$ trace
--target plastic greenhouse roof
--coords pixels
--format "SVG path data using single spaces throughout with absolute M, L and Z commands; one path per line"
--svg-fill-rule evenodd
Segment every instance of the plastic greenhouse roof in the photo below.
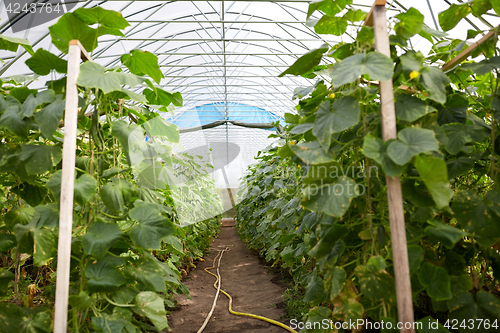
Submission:
M 180 128 L 187 128 L 196 127 L 209 124 L 218 121 L 222 121 L 226 120 L 231 121 L 238 121 L 248 123 L 266 124 L 278 121 L 282 121 L 282 117 L 278 115 L 259 107 L 235 102 L 216 102 L 198 106 L 178 114 L 169 119 Z
M 294 113 L 297 101 L 292 99 L 294 89 L 300 86 L 309 86 L 316 81 L 293 76 L 277 77 L 301 55 L 326 43 L 331 46 L 341 41 L 352 41 L 351 33 L 356 27 L 351 26 L 343 36 L 319 35 L 305 22 L 309 2 L 301 0 L 207 1 L 162 1 L 158 0 L 126 1 L 115 0 L 101 1 L 66 0 L 66 4 L 71 11 L 77 8 L 100 6 L 106 9 L 120 11 L 130 24 L 125 30 L 125 37 L 106 36 L 100 37 L 98 47 L 92 54 L 94 61 L 106 66 L 120 66 L 120 55 L 134 49 L 146 50 L 156 54 L 165 77 L 160 84 L 166 91 L 180 91 L 184 99 L 184 105 L 176 109 L 174 118 L 165 113 L 165 119 L 172 121 L 182 128 L 202 125 L 217 120 L 234 120 L 254 123 L 280 121 L 286 112 Z M 269 131 L 226 124 L 212 129 L 197 132 L 181 133 L 181 142 L 185 149 L 203 145 L 209 142 L 232 142 L 242 147 L 243 168 L 253 162 L 253 155 L 273 141 L 268 139 Z M 35 51 L 41 47 L 62 56 L 60 52 L 51 44 L 48 29 L 58 19 L 24 30 L 19 31 L 30 17 L 23 18 L 12 26 L 8 20 L 5 3 L 1 0 L 0 13 L 0 33 L 9 36 L 29 39 Z M 450 3 L 459 3 L 463 0 L 398 0 L 388 0 L 388 16 L 392 17 L 412 6 L 425 15 L 425 25 L 440 31 L 437 21 L 438 13 L 448 8 Z M 491 11 L 482 20 L 470 15 L 456 27 L 448 32 L 449 38 L 465 39 L 468 29 L 487 30 L 500 25 L 500 19 Z M 0 51 L 4 63 L 0 70 L 0 77 L 31 73 L 25 62 L 30 56 L 23 50 L 16 54 Z M 413 47 L 427 52 L 432 45 L 419 35 L 411 39 Z M 57 75 L 51 74 L 29 83 L 32 88 L 42 88 L 47 80 L 57 79 Z M 373 0 L 352 0 L 356 6 L 366 12 L 370 10 Z M 309 20 L 319 19 L 316 12 Z M 474 39 L 482 38 L 481 33 Z

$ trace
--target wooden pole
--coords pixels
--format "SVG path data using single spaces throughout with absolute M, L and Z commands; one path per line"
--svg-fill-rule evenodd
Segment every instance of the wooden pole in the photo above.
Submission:
M 493 29 L 489 32 L 479 40 L 468 47 L 447 63 L 442 67 L 442 71 L 446 72 L 449 70 L 453 69 L 455 67 L 467 58 L 477 47 L 485 42 L 496 34 L 497 33 Z
M 70 41 L 69 45 L 67 78 L 65 108 L 65 118 L 62 169 L 59 221 L 59 232 L 57 262 L 56 292 L 55 305 L 54 333 L 66 333 L 67 329 L 67 322 L 70 270 L 73 206 L 75 171 L 75 160 L 78 110 L 78 91 L 76 83 L 79 74 L 81 51 L 78 41 Z
M 386 176 L 390 225 L 396 287 L 398 311 L 398 322 L 403 323 L 403 327 L 399 332 L 408 333 L 414 333 L 415 331 L 413 327 L 414 319 L 411 284 L 410 277 L 406 236 L 402 194 L 400 178 Z M 397 138 L 397 132 L 392 80 L 380 81 L 382 128 L 384 141 Z M 390 57 L 390 48 L 387 24 L 385 2 L 382 5 L 380 0 L 377 0 L 372 8 L 372 14 L 374 26 L 375 40 L 375 47 L 378 52 Z M 409 328 L 405 329 L 405 323 Z

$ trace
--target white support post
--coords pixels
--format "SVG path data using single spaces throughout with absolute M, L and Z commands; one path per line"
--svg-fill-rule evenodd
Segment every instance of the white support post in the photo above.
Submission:
M 414 317 L 410 276 L 406 235 L 401 184 L 399 177 L 392 177 L 386 176 L 391 237 L 395 277 L 398 309 L 398 322 L 403 322 L 403 327 L 399 332 L 408 333 L 416 333 L 414 328 L 404 328 L 406 323 L 411 323 L 407 326 L 413 327 Z M 392 80 L 380 82 L 382 129 L 384 141 L 397 138 L 397 132 Z M 373 18 L 374 31 L 375 37 L 375 49 L 386 56 L 390 57 L 390 48 L 386 15 L 385 0 L 376 0 L 370 13 Z
M 72 40 L 69 44 L 68 64 L 64 124 L 64 134 L 61 189 L 60 200 L 59 227 L 59 232 L 57 262 L 56 294 L 55 305 L 54 333 L 66 333 L 67 329 L 67 323 L 70 270 L 73 207 L 74 191 L 75 169 L 76 135 L 77 129 L 78 107 L 78 91 L 76 83 L 79 74 L 80 66 L 80 59 L 82 52 L 78 41 Z

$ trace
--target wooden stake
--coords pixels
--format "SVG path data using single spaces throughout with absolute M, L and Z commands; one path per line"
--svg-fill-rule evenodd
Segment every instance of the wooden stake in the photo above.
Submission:
M 385 6 L 386 2 L 386 0 L 375 0 L 375 1 L 365 19 L 364 24 L 365 25 L 369 26 L 373 26 L 373 18 L 372 13 L 373 15 L 373 10 L 375 7 L 376 6 Z
M 447 63 L 442 67 L 442 71 L 446 72 L 447 71 L 454 68 L 455 67 L 467 58 L 472 52 L 475 49 L 480 45 L 487 41 L 487 40 L 492 37 L 497 33 L 493 30 L 489 32 L 479 40 L 468 47 Z
M 81 54 L 81 60 L 85 62 L 88 61 L 93 61 L 91 57 L 83 46 L 80 42 L 79 40 L 72 40 L 68 43 L 71 45 L 77 45 L 80 50 Z
M 78 91 L 76 83 L 79 74 L 81 51 L 78 41 L 71 41 L 69 46 L 65 109 L 65 119 L 61 183 L 58 244 L 57 265 L 56 292 L 55 306 L 54 333 L 66 333 L 67 329 L 67 322 L 70 270 L 73 206 L 75 171 L 75 161 L 78 107 Z
M 398 312 L 398 322 L 403 322 L 403 327 L 399 332 L 408 333 L 414 333 L 413 325 L 414 319 L 411 284 L 410 278 L 407 245 L 401 185 L 399 177 L 392 177 L 386 176 L 390 225 L 393 256 L 397 298 Z M 397 138 L 397 132 L 392 80 L 380 82 L 382 129 L 384 141 Z M 386 10 L 385 5 L 378 5 L 377 0 L 371 10 L 374 25 L 375 41 L 375 47 L 378 52 L 390 57 L 390 48 L 386 18 Z M 410 328 L 404 328 L 406 323 Z

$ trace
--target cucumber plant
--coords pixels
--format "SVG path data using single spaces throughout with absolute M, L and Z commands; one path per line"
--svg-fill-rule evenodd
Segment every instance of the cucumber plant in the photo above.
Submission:
M 68 330 L 75 332 L 129 332 L 160 331 L 168 327 L 165 310 L 175 306 L 174 295 L 190 293 L 180 278 L 193 266 L 193 260 L 201 256 L 219 231 L 221 206 L 214 183 L 196 158 L 188 154 L 174 152 L 173 148 L 179 141 L 179 132 L 176 126 L 163 120 L 159 112 L 171 112 L 183 103 L 181 93 L 165 91 L 158 86 L 163 75 L 155 55 L 146 51 L 133 50 L 120 58 L 121 64 L 113 68 L 106 68 L 95 62 L 82 63 L 78 79 L 79 101 L 73 229 L 72 241 Z M 15 51 L 21 45 L 32 54 L 25 64 L 38 76 L 52 75 L 44 89 L 30 89 L 29 84 L 36 76 L 17 76 L 0 82 L 0 259 L 0 326 L 3 332 L 51 332 L 54 302 L 61 174 L 62 144 L 64 133 L 63 120 L 67 61 L 42 48 L 33 52 L 27 41 L 1 36 L 0 48 Z M 101 35 L 123 36 L 122 32 L 129 24 L 119 13 L 97 7 L 79 9 L 64 15 L 49 29 L 53 45 L 64 54 L 68 52 L 68 41 L 78 39 L 89 53 L 96 49 Z M 193 201 L 193 197 L 206 202 L 207 214 L 204 220 L 181 228 L 178 210 L 190 209 L 177 203 Z M 190 184 L 168 181 L 181 176 L 191 180 Z
M 440 68 L 468 45 L 465 41 L 447 38 L 445 33 L 425 27 L 423 15 L 413 7 L 398 15 L 391 22 L 391 58 L 374 51 L 374 29 L 363 24 L 365 13 L 352 7 L 352 1 L 325 0 L 309 5 L 308 17 L 318 9 L 324 14 L 314 27 L 316 33 L 342 35 L 350 24 L 357 29 L 352 43 L 342 42 L 329 49 L 326 45 L 302 56 L 282 74 L 298 75 L 317 80 L 312 86 L 296 88 L 294 97 L 298 98 L 297 114 L 284 114 L 287 125 L 279 143 L 260 153 L 257 164 L 250 167 L 239 192 L 241 201 L 237 208 L 237 226 L 242 237 L 268 260 L 288 271 L 305 293 L 304 300 L 310 304 L 309 312 L 303 314 L 304 332 L 329 332 L 330 328 L 312 326 L 318 322 L 347 323 L 365 320 L 355 331 L 369 330 L 369 323 L 384 321 L 396 329 L 397 309 L 385 176 L 401 177 L 409 260 L 415 316 L 422 326 L 419 332 L 428 332 L 430 321 L 439 321 L 438 332 L 485 332 L 500 325 L 500 302 L 498 295 L 500 276 L 500 211 L 498 125 L 500 106 L 498 70 L 500 63 L 496 46 L 498 32 L 471 53 L 475 60 L 481 53 L 486 59 L 465 62 L 445 73 Z M 398 138 L 383 142 L 381 132 L 380 101 L 378 81 L 393 79 Z M 452 30 L 469 12 L 478 17 L 492 9 L 500 14 L 498 6 L 492 1 L 473 1 L 451 7 L 438 15 L 442 31 Z M 409 39 L 417 34 L 431 42 L 433 46 L 427 55 L 414 49 Z M 323 56 L 335 60 L 332 65 L 319 65 Z M 467 38 L 475 36 L 478 32 L 468 31 Z M 319 79 L 319 75 L 329 76 L 328 80 Z

